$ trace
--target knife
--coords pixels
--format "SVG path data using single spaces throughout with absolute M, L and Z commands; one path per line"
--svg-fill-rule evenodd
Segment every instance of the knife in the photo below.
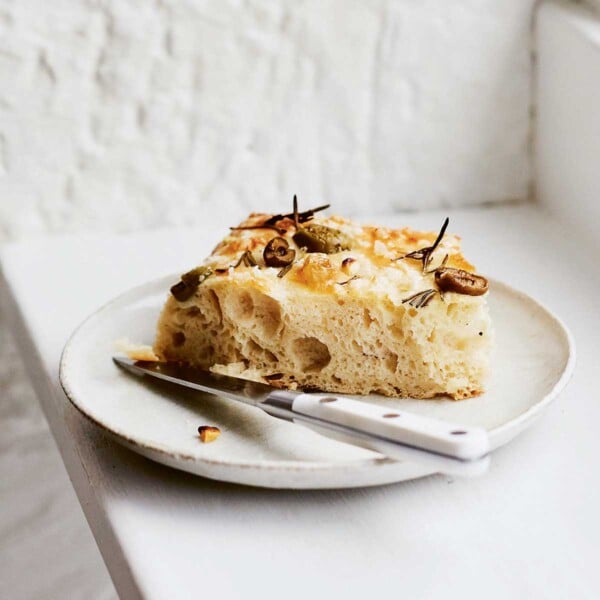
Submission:
M 306 426 L 328 437 L 376 451 L 391 459 L 416 461 L 440 472 L 453 475 L 477 475 L 485 471 L 489 463 L 490 446 L 487 432 L 482 428 L 464 426 L 364 402 L 336 394 L 311 394 L 276 388 L 257 382 L 210 372 L 175 362 L 137 361 L 121 356 L 114 356 L 113 360 L 117 365 L 138 376 L 148 376 L 257 407 L 272 416 Z

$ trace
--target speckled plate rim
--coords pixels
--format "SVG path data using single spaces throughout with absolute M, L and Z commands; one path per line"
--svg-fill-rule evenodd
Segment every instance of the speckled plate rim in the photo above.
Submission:
M 228 460 L 194 456 L 161 446 L 151 441 L 134 437 L 119 428 L 107 423 L 79 403 L 68 376 L 68 366 L 71 352 L 78 337 L 89 323 L 114 306 L 144 293 L 145 289 L 164 284 L 165 289 L 178 275 L 172 274 L 143 283 L 126 291 L 106 303 L 91 314 L 74 330 L 64 347 L 60 360 L 59 371 L 60 384 L 67 398 L 80 414 L 115 440 L 128 448 L 162 464 L 212 479 L 265 487 L 299 488 L 308 489 L 374 486 L 431 475 L 434 471 L 421 465 L 408 465 L 382 457 L 367 458 L 360 460 L 331 462 L 270 460 Z M 573 374 L 576 362 L 575 340 L 564 322 L 541 302 L 505 283 L 488 277 L 491 288 L 500 288 L 544 313 L 554 324 L 562 335 L 568 357 L 562 372 L 548 393 L 516 417 L 488 431 L 492 450 L 508 442 L 534 422 L 565 387 Z M 331 475 L 354 474 L 353 483 L 337 482 L 335 475 L 329 484 L 321 482 L 309 483 L 300 480 L 296 485 L 275 485 L 268 482 L 255 483 L 256 477 L 240 476 L 240 471 L 251 471 L 293 473 L 312 473 L 324 471 Z M 356 477 L 360 472 L 369 471 L 379 466 L 380 477 L 367 477 L 368 481 L 362 481 Z M 218 468 L 218 473 L 211 472 L 210 468 Z

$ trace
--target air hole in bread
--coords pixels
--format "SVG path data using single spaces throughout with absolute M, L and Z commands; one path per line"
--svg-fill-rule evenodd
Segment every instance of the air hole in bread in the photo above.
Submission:
M 331 357 L 328 346 L 315 337 L 296 338 L 292 344 L 292 351 L 295 359 L 302 371 L 306 373 L 317 373 L 323 370 L 329 364 Z
M 254 313 L 257 333 L 262 336 L 269 338 L 276 334 L 282 326 L 281 309 L 279 302 L 272 298 L 263 294 L 255 296 L 254 303 Z
M 202 313 L 199 307 L 195 306 L 193 306 L 186 309 L 185 313 L 187 317 L 197 317 L 201 315 Z
M 366 307 L 363 312 L 363 322 L 365 327 L 369 327 L 376 319 L 372 317 L 370 310 Z
M 393 323 L 389 328 L 389 331 L 392 336 L 397 339 L 403 339 L 405 335 L 405 334 L 401 325 L 397 323 Z
M 263 349 L 261 346 L 252 339 L 248 339 L 245 344 L 244 350 L 247 355 L 255 354 L 260 353 Z
M 386 356 L 385 361 L 385 366 L 388 371 L 392 373 L 395 373 L 397 369 L 398 365 L 398 355 L 394 353 L 391 353 Z
M 233 322 L 240 321 L 246 322 L 252 318 L 254 313 L 254 302 L 250 293 L 246 291 L 241 291 L 237 293 L 229 294 L 226 299 L 225 306 L 227 312 L 230 318 Z
M 255 363 L 261 363 L 262 365 L 275 367 L 278 362 L 278 358 L 275 354 L 252 339 L 248 339 L 244 348 L 244 354 L 246 355 L 247 359 Z
M 264 351 L 265 358 L 268 363 L 277 363 L 279 359 L 278 358 L 275 354 L 270 351 L 266 349 Z
M 186 340 L 186 338 L 185 334 L 181 331 L 177 331 L 172 334 L 172 338 L 173 346 L 175 347 L 179 347 L 183 346 Z
M 218 296 L 214 290 L 210 289 L 208 292 L 208 300 L 212 307 L 212 312 L 217 322 L 220 323 L 222 322 L 222 311 L 220 301 Z

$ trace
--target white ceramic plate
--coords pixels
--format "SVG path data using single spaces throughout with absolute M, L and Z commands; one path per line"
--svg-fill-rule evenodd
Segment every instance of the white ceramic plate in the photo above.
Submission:
M 60 379 L 67 396 L 82 413 L 129 448 L 153 460 L 186 471 L 214 479 L 274 488 L 338 488 L 376 485 L 410 479 L 430 474 L 431 469 L 412 463 L 391 461 L 372 452 L 330 440 L 302 427 L 270 417 L 259 410 L 205 394 L 154 381 L 146 382 L 123 372 L 111 360 L 117 338 L 126 337 L 133 341 L 151 343 L 159 312 L 169 286 L 178 276 L 169 276 L 133 289 L 101 308 L 81 325 L 65 347 L 61 363 Z M 574 347 L 570 334 L 559 320 L 536 301 L 504 284 L 492 280 L 489 302 L 496 331 L 494 374 L 488 391 L 480 397 L 461 401 L 396 399 L 370 396 L 363 399 L 453 422 L 481 426 L 488 429 L 493 449 L 503 445 L 529 425 L 556 396 L 568 381 L 574 366 Z M 204 424 L 217 425 L 222 431 L 220 438 L 212 444 L 202 444 L 197 437 L 197 427 Z

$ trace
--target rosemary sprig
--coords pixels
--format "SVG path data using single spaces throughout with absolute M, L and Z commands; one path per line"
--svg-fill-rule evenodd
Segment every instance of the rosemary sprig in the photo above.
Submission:
M 330 207 L 330 204 L 322 205 L 302 212 L 298 212 L 297 207 L 297 196 L 294 194 L 294 209 L 291 213 L 271 215 L 264 223 L 264 225 L 273 226 L 279 221 L 287 218 L 294 219 L 295 225 L 301 224 L 310 220 L 313 218 L 315 213 L 322 211 Z
M 340 282 L 336 282 L 336 284 L 342 286 L 347 284 L 355 280 L 359 279 L 361 278 L 357 275 L 352 276 L 352 277 L 345 281 Z
M 420 308 L 426 306 L 431 300 L 438 292 L 437 290 L 433 289 L 429 289 L 417 293 L 401 301 L 403 304 L 407 303 L 411 306 L 415 308 Z
M 298 229 L 300 225 L 299 221 L 298 206 L 297 196 L 295 194 L 293 197 L 293 216 L 296 229 Z
M 431 246 L 419 249 L 397 258 L 393 260 L 400 260 L 408 258 L 422 261 L 424 274 L 432 258 L 433 253 L 443 238 L 447 227 L 449 223 L 449 218 L 447 217 L 444 222 L 440 231 L 435 241 Z
M 243 263 L 245 266 L 250 267 L 257 266 L 257 263 L 249 250 L 246 250 L 240 257 L 236 263 L 223 268 L 214 269 L 216 273 L 223 273 L 227 272 L 231 268 L 235 268 L 239 267 Z
M 277 276 L 278 278 L 282 278 L 290 271 L 293 266 L 293 262 L 284 267 L 278 272 Z
M 246 266 L 250 267 L 257 266 L 257 263 L 249 250 L 246 250 L 241 256 L 240 258 L 234 266 L 234 268 L 238 267 L 242 263 Z
M 285 234 L 286 230 L 282 228 L 279 228 L 273 225 L 262 224 L 260 225 L 246 226 L 242 226 L 230 227 L 230 230 L 247 230 L 264 229 L 268 229 L 273 230 L 280 234 Z
M 439 266 L 433 269 L 426 271 L 427 274 L 435 273 L 435 272 L 444 268 L 449 258 L 450 257 L 447 253 Z
M 305 223 L 313 219 L 315 213 L 329 208 L 330 204 L 323 205 L 300 212 L 298 210 L 298 204 L 297 195 L 293 196 L 293 211 L 289 213 L 273 215 L 261 224 L 246 226 L 242 226 L 230 227 L 230 230 L 242 230 L 265 229 L 270 229 L 275 231 L 282 235 L 286 233 L 286 229 L 275 226 L 278 222 L 285 219 L 293 219 L 296 229 L 299 229 L 301 224 Z

